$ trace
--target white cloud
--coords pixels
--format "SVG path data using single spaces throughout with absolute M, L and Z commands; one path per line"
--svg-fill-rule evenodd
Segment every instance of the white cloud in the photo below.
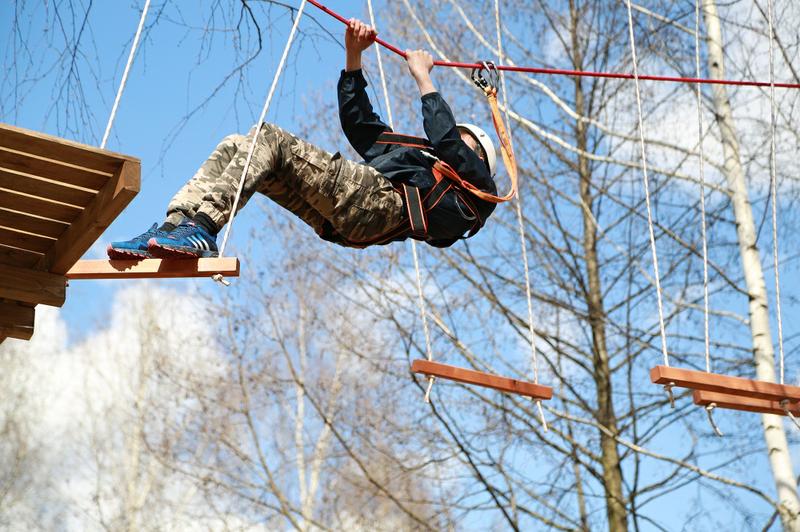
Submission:
M 190 487 L 185 480 L 145 456 L 138 439 L 137 421 L 148 424 L 148 431 L 155 431 L 186 414 L 186 407 L 176 383 L 159 375 L 159 364 L 173 364 L 177 371 L 200 378 L 219 377 L 224 366 L 200 298 L 157 286 L 139 283 L 117 292 L 109 318 L 103 327 L 75 345 L 67 347 L 67 327 L 56 309 L 41 306 L 37 308 L 35 335 L 30 342 L 6 341 L 1 347 L 10 360 L 25 361 L 11 368 L 16 374 L 11 387 L 24 398 L 20 417 L 31 420 L 30 444 L 39 448 L 46 474 L 21 507 L 19 522 L 42 522 L 40 501 L 46 500 L 51 521 L 56 519 L 68 530 L 94 529 L 100 526 L 100 507 L 107 520 L 121 513 L 120 500 L 139 496 L 147 501 L 148 477 L 155 484 L 166 484 L 161 494 L 173 493 L 175 501 L 184 498 Z M 155 522 L 170 522 L 170 504 L 167 500 L 163 507 L 139 508 L 140 516 Z M 157 403 L 162 418 L 155 425 L 146 408 Z M 125 493 L 133 485 L 135 493 Z M 191 498 L 184 504 L 195 504 Z

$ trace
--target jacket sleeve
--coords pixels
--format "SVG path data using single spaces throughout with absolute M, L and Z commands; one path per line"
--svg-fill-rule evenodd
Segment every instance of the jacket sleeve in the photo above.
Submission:
M 343 70 L 340 76 L 337 89 L 338 93 L 339 115 L 343 131 L 348 140 L 357 153 L 363 157 L 366 162 L 388 151 L 390 145 L 374 144 L 382 132 L 391 130 L 373 110 L 366 91 L 367 83 L 361 70 L 357 70 L 348 72 Z
M 463 179 L 471 183 L 480 189 L 493 194 L 497 193 L 496 185 L 490 174 L 486 164 L 461 138 L 451 109 L 438 92 L 422 95 L 422 112 L 425 132 L 438 157 L 452 167 L 459 175 Z

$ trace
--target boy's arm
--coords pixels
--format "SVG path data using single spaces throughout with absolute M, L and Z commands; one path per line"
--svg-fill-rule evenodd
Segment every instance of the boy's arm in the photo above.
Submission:
M 460 177 L 484 191 L 496 194 L 496 186 L 484 161 L 462 140 L 457 128 L 453 113 L 433 84 L 430 73 L 433 67 L 433 58 L 427 51 L 406 51 L 409 71 L 417 83 L 421 95 L 423 120 L 425 132 L 437 155 L 457 172 Z
M 373 110 L 366 91 L 367 83 L 361 70 L 361 58 L 363 51 L 373 44 L 376 33 L 373 28 L 355 19 L 350 19 L 345 36 L 346 60 L 345 70 L 341 74 L 337 88 L 340 120 L 342 128 L 348 140 L 355 150 L 367 161 L 385 152 L 389 146 L 374 144 L 382 132 L 391 130 Z

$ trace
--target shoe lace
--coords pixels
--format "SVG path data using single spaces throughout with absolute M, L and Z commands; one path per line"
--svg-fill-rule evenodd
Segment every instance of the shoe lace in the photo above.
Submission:
M 170 233 L 170 237 L 178 238 L 193 233 L 198 233 L 198 232 L 202 235 L 202 231 L 199 231 L 200 228 L 193 224 L 185 223 L 180 225 Z
M 148 239 L 153 236 L 158 234 L 159 230 L 157 225 L 154 225 L 149 229 L 138 237 L 137 236 L 137 240 L 141 240 Z

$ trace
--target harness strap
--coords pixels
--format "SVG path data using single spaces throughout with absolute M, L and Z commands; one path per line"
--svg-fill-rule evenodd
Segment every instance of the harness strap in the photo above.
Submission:
M 424 239 L 428 234 L 427 213 L 419 188 L 403 184 L 402 187 L 409 219 L 411 236 L 418 239 Z
M 391 132 L 386 131 L 380 134 L 375 144 L 389 144 L 415 148 L 427 151 L 433 151 L 433 146 L 427 139 L 419 137 Z

